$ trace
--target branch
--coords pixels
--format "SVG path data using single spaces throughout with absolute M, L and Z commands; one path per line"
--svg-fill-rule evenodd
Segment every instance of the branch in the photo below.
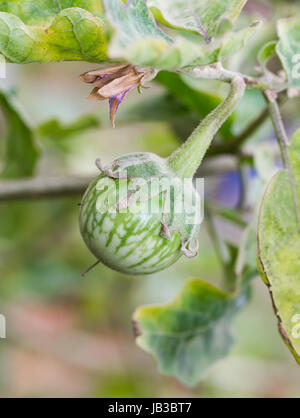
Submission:
M 221 81 L 231 83 L 234 78 L 238 76 L 244 80 L 245 84 L 249 87 L 260 90 L 263 92 L 271 89 L 263 80 L 248 76 L 240 73 L 227 70 L 223 68 L 222 64 L 219 62 L 214 64 L 197 67 L 187 67 L 176 72 L 196 78 Z M 244 131 L 230 142 L 221 144 L 214 145 L 207 151 L 207 156 L 214 156 L 224 154 L 238 154 L 240 148 L 248 138 L 251 135 L 265 122 L 269 115 L 269 111 L 267 107 L 248 125 Z M 286 85 L 283 83 L 275 85 L 277 86 L 273 86 L 275 92 L 279 92 L 286 89 Z
M 10 180 L 0 180 L 0 202 L 13 200 L 44 199 L 68 196 L 83 194 L 89 184 L 97 175 L 92 176 L 79 176 L 57 177 L 39 177 L 26 179 Z M 216 168 L 207 163 L 197 171 L 197 176 L 202 177 L 220 174 L 235 170 L 237 166 L 237 160 L 233 158 L 229 160 L 219 161 Z
M 83 176 L 85 177 L 75 176 L 71 176 L 67 177 L 51 177 L 47 178 L 43 177 L 39 177 L 27 179 L 13 180 L 0 180 L 0 201 L 29 199 L 44 198 L 51 198 L 61 196 L 67 196 L 81 194 L 84 192 L 93 177 Z
M 231 71 L 224 69 L 221 63 L 218 62 L 210 65 L 201 66 L 197 67 L 187 67 L 181 70 L 177 70 L 177 72 L 191 77 L 205 79 L 216 80 L 231 83 L 234 78 L 238 77 L 242 78 L 246 85 L 252 88 L 264 91 L 271 88 L 264 81 L 257 78 L 252 77 L 236 72 Z M 276 90 L 279 91 L 287 87 L 281 83 L 280 85 L 276 86 Z

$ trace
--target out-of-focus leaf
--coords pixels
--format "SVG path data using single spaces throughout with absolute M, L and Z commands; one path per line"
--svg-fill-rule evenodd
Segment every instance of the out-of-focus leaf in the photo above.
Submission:
M 174 69 L 184 67 L 190 65 L 203 65 L 213 63 L 235 52 L 243 46 L 246 41 L 256 28 L 256 23 L 241 31 L 228 36 L 223 39 L 219 39 L 207 46 L 200 38 L 195 42 L 183 37 L 177 37 L 174 41 L 157 27 L 150 13 L 144 0 L 133 0 L 125 4 L 119 0 L 104 0 L 105 7 L 108 19 L 114 28 L 116 33 L 109 49 L 109 54 L 112 59 L 123 59 L 130 62 L 135 65 L 155 67 L 165 69 Z
M 259 274 L 257 266 L 257 232 L 258 216 L 255 212 L 253 219 L 249 224 L 244 231 L 240 242 L 238 254 L 235 267 L 235 273 L 240 283 L 258 276 Z
M 14 178 L 15 177 L 23 177 L 32 175 L 38 158 L 38 151 L 35 144 L 33 132 L 23 118 L 10 96 L 2 91 L 0 91 L 0 106 L 6 118 L 7 122 L 6 147 L 6 158 L 4 164 L 4 168 L 1 176 Z
M 281 77 L 269 70 L 267 65 L 270 59 L 277 55 L 276 49 L 277 43 L 276 41 L 272 41 L 265 44 L 260 50 L 257 57 L 261 68 L 260 68 L 262 79 L 267 85 L 272 86 L 276 89 L 276 87 L 282 85 L 285 81 L 284 77 Z
M 296 359 L 300 364 L 300 339 L 295 327 L 299 324 L 300 306 L 300 266 L 299 262 L 300 246 L 300 236 L 291 186 L 288 173 L 285 171 L 281 171 L 272 178 L 265 193 L 260 212 L 258 231 L 258 253 L 259 265 L 262 276 L 270 291 L 274 307 L 278 320 L 280 333 Z M 289 152 L 295 176 L 298 198 L 300 198 L 300 130 L 298 130 L 293 137 Z
M 300 16 L 287 19 L 280 19 L 277 23 L 277 30 L 280 41 L 279 42 L 276 49 L 279 56 L 281 60 L 288 77 L 289 84 L 294 87 L 300 88 Z
M 148 6 L 158 10 L 162 19 L 162 23 L 167 23 L 176 28 L 180 28 L 195 31 L 201 34 L 205 33 L 209 37 L 215 36 L 218 32 L 220 27 L 225 21 L 233 23 L 240 13 L 247 0 L 192 0 L 188 2 L 185 0 L 148 0 Z
M 233 341 L 230 330 L 232 316 L 244 301 L 244 297 L 235 299 L 212 285 L 198 279 L 190 279 L 185 285 L 181 292 L 174 301 L 168 304 L 159 306 L 147 306 L 138 308 L 134 315 L 134 323 L 137 336 L 137 344 L 156 358 L 160 372 L 164 374 L 173 376 L 188 385 L 194 385 L 201 380 L 208 367 L 227 354 Z
M 138 122 L 159 121 L 163 121 L 167 122 L 179 118 L 188 116 L 190 113 L 190 109 L 175 98 L 172 95 L 163 93 L 153 97 L 148 98 L 138 103 L 128 107 L 120 112 L 119 123 L 131 123 Z
M 100 121 L 99 117 L 92 115 L 86 115 L 79 118 L 72 123 L 68 124 L 64 124 L 60 121 L 56 119 L 49 120 L 38 127 L 37 132 L 39 136 L 47 139 L 53 142 L 58 142 L 63 141 L 81 133 L 89 129 L 96 128 L 100 126 Z
M 279 170 L 278 161 L 278 146 L 274 147 L 272 143 L 263 142 L 259 144 L 256 144 L 254 152 L 254 165 L 258 173 L 259 177 L 265 185 L 269 181 L 275 174 Z
M 200 119 L 210 112 L 220 104 L 223 99 L 220 95 L 211 93 L 207 91 L 195 89 L 185 82 L 185 80 L 178 74 L 165 72 L 161 71 L 156 77 L 156 81 L 162 85 L 180 102 L 188 108 L 198 114 Z M 229 139 L 233 137 L 232 126 L 235 117 L 233 113 L 227 120 L 220 129 L 220 133 L 224 138 Z
M 252 89 L 247 89 L 244 96 L 235 112 L 234 129 L 235 133 L 239 134 L 245 130 L 261 113 L 265 107 L 265 101 L 263 97 L 259 91 Z M 263 124 L 249 139 L 257 141 L 266 137 L 269 135 L 269 132 L 272 128 L 270 123 L 268 124 Z
M 105 37 L 103 20 L 89 11 L 78 7 L 66 8 L 56 2 L 46 2 L 49 7 L 39 7 L 39 2 L 26 2 L 17 1 L 0 3 L 0 52 L 5 57 L 7 62 L 22 63 L 38 62 L 42 63 L 65 60 L 82 60 L 92 62 L 99 62 L 106 59 L 106 52 L 107 42 Z M 89 2 L 93 12 L 100 10 L 100 6 L 96 7 L 96 2 Z M 65 5 L 73 3 L 87 4 L 88 2 L 71 2 L 63 1 Z M 7 13 L 6 10 L 15 10 L 16 14 Z M 57 8 L 62 10 L 57 14 L 54 13 Z M 30 26 L 33 21 L 36 26 Z M 23 22 L 29 21 L 28 25 Z
M 260 205 L 265 186 L 279 169 L 277 162 L 277 156 L 278 148 L 275 143 L 273 144 L 269 142 L 261 142 L 253 146 L 254 166 L 257 172 L 257 174 L 248 185 L 248 189 L 253 189 L 255 186 L 256 202 L 253 217 L 251 221 L 245 229 L 240 243 L 238 256 L 235 269 L 237 275 L 242 281 L 247 276 L 252 275 L 252 277 L 259 275 L 257 264 L 257 230 Z M 256 182 L 254 187 L 253 180 Z
M 260 50 L 258 54 L 258 60 L 263 69 L 266 69 L 266 66 L 268 62 L 272 57 L 276 56 L 276 48 L 277 42 L 275 41 L 271 41 L 264 45 Z
M 239 31 L 232 31 L 227 34 L 221 39 L 221 43 L 220 50 L 218 54 L 218 60 L 221 61 L 225 58 L 244 48 L 247 44 L 250 39 L 261 25 L 261 21 L 254 21 L 250 26 L 246 27 Z

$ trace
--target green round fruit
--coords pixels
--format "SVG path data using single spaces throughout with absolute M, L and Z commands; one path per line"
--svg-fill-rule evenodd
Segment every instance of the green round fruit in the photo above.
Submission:
M 169 266 L 179 259 L 183 252 L 188 253 L 187 244 L 194 240 L 199 229 L 199 225 L 180 225 L 183 219 L 182 214 L 166 213 L 166 192 L 158 190 L 157 192 L 149 192 L 149 184 L 167 184 L 166 180 L 174 177 L 167 167 L 166 161 L 152 154 L 131 154 L 114 161 L 108 168 L 101 168 L 102 172 L 89 186 L 82 200 L 79 218 L 81 233 L 86 244 L 95 257 L 104 264 L 115 270 L 123 273 L 136 275 L 156 272 Z M 197 194 L 191 182 L 190 192 Z M 180 192 L 175 187 L 173 195 Z

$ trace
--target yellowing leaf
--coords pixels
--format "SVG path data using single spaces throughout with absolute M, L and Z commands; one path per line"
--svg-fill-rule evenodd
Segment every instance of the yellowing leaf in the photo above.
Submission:
M 297 222 L 294 202 L 289 177 L 287 171 L 280 171 L 270 182 L 265 194 L 260 211 L 258 233 L 258 258 L 262 276 L 269 288 L 282 337 L 289 347 L 297 360 L 300 364 L 300 336 L 297 331 L 300 315 L 300 234 Z M 300 129 L 294 135 L 289 151 L 297 186 L 298 197 L 300 198 Z
M 234 298 L 210 284 L 198 279 L 190 279 L 175 300 L 171 303 L 159 306 L 147 306 L 138 308 L 134 315 L 134 326 L 137 337 L 137 344 L 156 358 L 160 372 L 164 374 L 173 376 L 188 385 L 193 386 L 202 379 L 206 370 L 211 364 L 225 356 L 228 352 L 233 341 L 230 330 L 232 317 L 236 311 L 244 303 L 244 294 L 239 298 Z
M 72 60 L 83 60 L 91 62 L 98 62 L 103 61 L 106 57 L 106 39 L 104 33 L 104 24 L 102 19 L 83 9 L 76 7 L 65 9 L 51 17 L 50 12 L 45 17 L 42 13 L 43 19 L 37 12 L 35 18 L 29 19 L 24 10 L 25 5 L 20 5 L 21 2 L 17 2 L 19 7 L 18 9 L 16 4 L 14 5 L 20 16 L 2 11 L 3 10 L 10 10 L 13 6 L 7 7 L 0 6 L 0 52 L 5 58 L 7 62 L 22 63 L 38 62 L 43 63 L 51 61 Z M 25 24 L 21 19 L 25 20 L 39 22 L 39 26 L 32 26 Z M 42 9 L 36 8 L 40 13 Z

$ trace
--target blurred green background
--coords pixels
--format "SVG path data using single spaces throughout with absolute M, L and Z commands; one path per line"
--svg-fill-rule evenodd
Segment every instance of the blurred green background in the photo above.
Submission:
M 252 300 L 233 323 L 236 343 L 229 356 L 210 369 L 204 381 L 193 389 L 183 386 L 174 379 L 160 376 L 152 359 L 135 345 L 131 324 L 131 316 L 136 307 L 145 304 L 169 301 L 175 296 L 186 278 L 197 277 L 221 285 L 222 272 L 204 223 L 202 227 L 199 256 L 192 260 L 183 259 L 165 271 L 146 277 L 127 277 L 100 265 L 83 278 L 80 273 L 95 261 L 80 237 L 77 220 L 78 206 L 81 196 L 73 196 L 21 202 L 0 202 L 0 312 L 7 317 L 7 339 L 0 341 L 0 396 L 72 396 L 127 397 L 298 397 L 300 393 L 300 374 L 297 366 L 278 334 L 276 321 L 268 292 L 260 278 L 253 279 Z M 35 174 L 44 176 L 85 175 L 96 175 L 95 158 L 100 156 L 106 164 L 116 156 L 135 151 L 151 151 L 165 157 L 180 144 L 182 139 L 191 131 L 201 115 L 179 93 L 177 97 L 159 83 L 154 83 L 140 95 L 133 91 L 122 105 L 116 120 L 117 127 L 113 130 L 108 123 L 108 104 L 85 101 L 90 89 L 79 81 L 78 75 L 96 67 L 87 63 L 61 63 L 42 65 L 7 65 L 7 79 L 0 81 L 0 86 L 6 91 L 10 89 L 22 108 L 22 113 L 30 126 L 36 128 L 53 118 L 68 126 L 87 114 L 89 129 L 79 129 L 77 134 L 63 137 L 38 131 L 35 141 L 40 154 Z M 262 32 L 246 50 L 230 61 L 230 68 L 240 68 L 251 74 L 258 46 L 275 37 L 274 23 L 283 3 L 286 11 L 287 2 L 260 2 L 250 1 L 244 19 L 259 17 L 266 21 Z M 237 182 L 234 171 L 225 175 L 209 174 L 205 181 L 205 196 L 233 207 L 237 198 Z M 259 93 L 249 91 L 236 114 L 232 133 L 239 133 L 264 105 Z M 205 114 L 208 110 L 207 91 L 216 91 L 216 84 L 184 82 L 199 93 L 199 106 Z M 219 220 L 216 227 L 233 242 L 238 243 L 241 237 L 241 230 L 229 223 Z M 292 120 L 298 113 L 300 101 L 297 97 L 283 111 L 290 130 L 294 129 Z M 5 160 L 6 151 L 5 134 L 8 127 L 1 115 L 0 146 L 1 165 Z M 251 139 L 252 143 L 273 137 L 270 126 L 267 122 Z M 250 192 L 248 199 L 249 213 L 254 206 L 255 182 L 250 179 Z M 211 172 L 227 159 L 207 165 Z M 161 109 L 157 109 L 156 103 L 163 103 Z M 218 84 L 217 90 L 224 87 Z

